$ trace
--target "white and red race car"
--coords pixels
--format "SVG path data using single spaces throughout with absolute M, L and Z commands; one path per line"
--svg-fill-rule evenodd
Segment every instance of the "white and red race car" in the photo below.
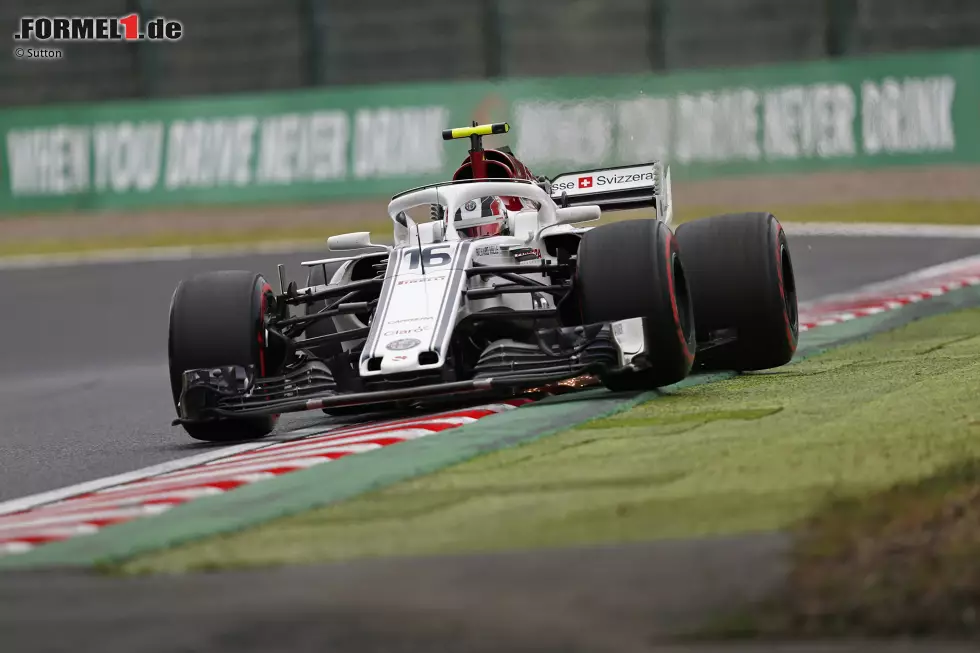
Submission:
M 452 180 L 396 194 L 387 208 L 394 225 L 394 245 L 373 245 L 367 232 L 337 235 L 327 241 L 333 257 L 305 263 L 310 272 L 305 287 L 286 282 L 281 267 L 278 291 L 257 274 L 236 271 L 203 274 L 181 282 L 171 304 L 169 342 L 171 386 L 180 424 L 195 438 L 214 441 L 261 437 L 272 431 L 278 414 L 303 410 L 356 411 L 464 398 L 512 395 L 577 378 L 591 378 L 615 391 L 645 390 L 674 384 L 696 369 L 764 370 L 790 361 L 799 335 L 793 270 L 786 236 L 777 220 L 769 213 L 734 214 L 701 219 L 673 228 L 670 171 L 662 162 L 565 174 L 550 180 L 534 176 L 508 149 L 484 149 L 481 138 L 510 129 L 503 123 L 446 130 L 444 138 L 470 138 L 472 149 Z M 649 217 L 588 226 L 609 210 L 645 210 Z

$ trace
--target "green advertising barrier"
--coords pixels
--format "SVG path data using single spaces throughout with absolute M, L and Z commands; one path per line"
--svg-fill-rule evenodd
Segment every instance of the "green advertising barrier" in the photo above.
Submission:
M 4 145 L 1 160 L 0 212 L 7 214 L 58 210 L 129 209 L 174 205 L 308 201 L 381 197 L 415 185 L 446 179 L 465 156 L 465 143 L 443 143 L 441 129 L 470 123 L 510 120 L 513 132 L 489 142 L 508 142 L 537 174 L 661 159 L 671 162 L 674 179 L 705 179 L 724 176 L 825 171 L 890 166 L 980 162 L 980 49 L 678 74 L 547 79 L 325 89 L 250 96 L 58 106 L 0 111 Z

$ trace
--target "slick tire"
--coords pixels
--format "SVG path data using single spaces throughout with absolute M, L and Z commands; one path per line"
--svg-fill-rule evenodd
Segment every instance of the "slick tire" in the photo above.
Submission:
M 697 357 L 696 368 L 700 370 L 724 370 L 747 371 L 777 367 L 790 362 L 797 347 L 799 328 L 797 299 L 794 272 L 786 235 L 777 219 L 769 213 L 740 213 L 700 219 L 678 226 L 676 233 L 682 252 L 695 311 L 698 343 L 727 342 L 714 347 L 702 347 Z
M 264 316 L 273 309 L 273 290 L 261 275 L 243 271 L 206 272 L 181 282 L 176 289 L 171 303 L 168 346 L 170 379 L 175 408 L 179 402 L 183 371 L 232 365 L 248 366 L 254 364 L 262 376 L 276 372 L 266 368 L 267 359 L 264 338 Z M 245 418 L 233 418 L 183 425 L 192 438 L 205 441 L 222 442 L 255 439 L 268 435 L 276 425 L 277 415 Z
M 682 251 L 669 228 L 660 221 L 650 219 L 625 221 L 599 226 L 585 233 L 579 246 L 575 287 L 584 325 L 640 317 L 646 318 L 651 367 L 640 371 L 632 371 L 606 376 L 601 380 L 610 389 L 616 391 L 646 390 L 673 384 L 685 378 L 692 368 L 695 351 L 695 335 L 694 314 L 687 286 L 685 269 L 681 262 Z

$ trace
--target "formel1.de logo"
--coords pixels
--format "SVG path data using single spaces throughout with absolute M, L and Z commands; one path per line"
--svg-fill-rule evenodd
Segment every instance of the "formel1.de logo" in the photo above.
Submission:
M 108 16 L 81 17 L 77 16 L 29 16 L 21 17 L 19 31 L 13 35 L 16 41 L 58 42 L 85 42 L 138 41 L 142 40 L 159 41 L 177 41 L 184 35 L 182 22 L 159 16 L 142 22 L 140 15 L 134 13 L 122 17 Z

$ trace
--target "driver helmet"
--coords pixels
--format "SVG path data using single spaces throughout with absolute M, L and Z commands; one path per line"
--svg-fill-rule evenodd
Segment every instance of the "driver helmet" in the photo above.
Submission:
M 462 237 L 471 238 L 493 236 L 503 234 L 507 215 L 503 200 L 499 197 L 492 196 L 467 201 L 455 214 L 454 227 Z

